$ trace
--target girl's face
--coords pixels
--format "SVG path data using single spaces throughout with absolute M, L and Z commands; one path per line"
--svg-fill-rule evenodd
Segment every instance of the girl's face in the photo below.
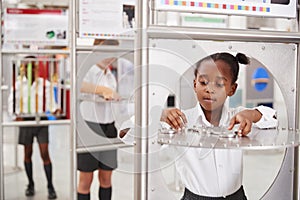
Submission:
M 202 107 L 206 111 L 211 111 L 222 108 L 227 96 L 232 96 L 235 92 L 237 85 L 236 83 L 232 84 L 232 79 L 230 71 L 230 66 L 222 60 L 218 60 L 215 62 L 212 60 L 204 60 L 198 68 L 198 72 L 197 76 L 194 81 L 194 90 L 197 95 L 197 98 Z

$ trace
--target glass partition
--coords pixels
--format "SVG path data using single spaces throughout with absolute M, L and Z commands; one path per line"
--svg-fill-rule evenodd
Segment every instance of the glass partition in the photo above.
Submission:
M 187 180 L 184 174 L 188 174 L 187 170 L 193 170 L 191 165 L 187 166 L 180 165 L 180 160 L 184 160 L 187 153 L 194 152 L 198 149 L 197 160 L 205 159 L 213 151 L 219 151 L 219 149 L 230 149 L 243 152 L 243 184 L 246 195 L 249 199 L 259 199 L 263 197 L 276 180 L 279 173 L 286 169 L 282 168 L 286 153 L 285 145 L 294 146 L 293 141 L 288 142 L 290 136 L 278 130 L 286 130 L 290 123 L 288 108 L 295 103 L 288 96 L 293 95 L 291 91 L 287 90 L 287 81 L 281 78 L 283 73 L 290 74 L 291 79 L 289 80 L 290 88 L 295 82 L 295 67 L 296 63 L 292 58 L 296 57 L 293 44 L 271 44 L 248 42 L 224 42 L 181 40 L 166 40 L 154 39 L 150 41 L 149 59 L 149 83 L 149 90 L 150 101 L 149 106 L 151 119 L 150 132 L 149 162 L 150 186 L 151 190 L 149 190 L 151 198 L 155 198 L 161 195 L 165 198 L 178 199 L 182 197 L 186 182 L 193 181 L 197 186 L 198 179 Z M 195 87 L 195 63 L 206 56 L 223 51 L 234 56 L 238 53 L 243 53 L 249 58 L 250 64 L 240 66 L 235 94 L 225 102 L 226 106 L 233 108 L 240 106 L 251 108 L 261 105 L 276 109 L 279 124 L 264 133 L 264 131 L 258 136 L 255 127 L 250 134 L 240 140 L 236 135 L 231 138 L 216 137 L 212 134 L 216 129 L 204 129 L 194 126 L 190 128 L 188 123 L 186 129 L 181 131 L 177 134 L 166 132 L 161 126 L 152 125 L 159 122 L 162 111 L 170 107 L 176 107 L 185 110 L 195 107 L 198 103 Z M 220 177 L 210 183 L 217 184 Z M 216 81 L 208 84 L 218 85 Z M 173 102 L 170 106 L 170 95 Z M 169 74 L 167 78 L 161 74 Z M 158 132 L 158 139 L 154 136 Z M 154 141 L 164 145 L 157 145 Z M 259 178 L 253 180 L 254 175 Z M 283 66 L 287 71 L 282 71 Z M 295 142 L 299 143 L 299 137 Z

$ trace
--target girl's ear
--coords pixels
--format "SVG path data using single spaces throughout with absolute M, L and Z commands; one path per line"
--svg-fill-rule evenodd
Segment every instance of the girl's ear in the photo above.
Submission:
M 228 94 L 228 96 L 231 96 L 235 94 L 238 84 L 236 83 L 235 83 L 231 85 L 231 88 Z
M 197 83 L 195 78 L 193 81 L 194 90 L 196 94 L 196 85 Z

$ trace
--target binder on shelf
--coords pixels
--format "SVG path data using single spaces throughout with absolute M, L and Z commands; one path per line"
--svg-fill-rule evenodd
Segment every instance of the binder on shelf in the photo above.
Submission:
M 13 113 L 17 112 L 16 111 L 16 65 L 14 61 L 12 64 L 12 79 L 13 83 L 12 81 L 13 89 Z
M 27 99 L 28 97 L 27 101 L 28 111 L 29 115 L 31 112 L 31 93 L 32 77 L 32 64 L 30 61 L 27 65 L 27 77 L 28 81 L 27 84 L 28 94 Z
M 12 90 L 12 112 L 25 120 L 29 119 L 34 120 L 36 115 L 41 119 L 48 119 L 47 116 L 57 110 L 61 112 L 55 112 L 55 117 L 59 119 L 65 119 L 67 114 L 67 100 L 66 79 L 65 75 L 67 75 L 65 63 L 66 57 L 60 57 L 59 59 L 55 56 L 39 56 L 34 58 L 16 58 L 11 61 L 12 71 L 12 82 L 11 86 Z M 23 82 L 27 79 L 27 83 Z

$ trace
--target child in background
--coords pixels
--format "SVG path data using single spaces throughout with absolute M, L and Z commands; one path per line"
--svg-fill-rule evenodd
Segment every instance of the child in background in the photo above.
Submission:
M 15 115 L 17 121 L 22 121 L 27 119 L 22 114 L 30 114 L 30 120 L 34 120 L 35 113 L 43 114 L 43 89 L 44 79 L 38 76 L 39 70 L 38 65 L 35 64 L 36 56 L 27 56 L 21 64 L 20 75 L 15 84 L 15 91 L 11 90 L 8 100 L 8 111 L 10 115 Z M 48 199 L 56 199 L 57 197 L 52 181 L 52 165 L 48 149 L 49 139 L 49 128 L 48 124 L 43 126 L 23 126 L 19 127 L 19 134 L 18 143 L 24 145 L 24 161 L 25 171 L 29 182 L 25 191 L 26 196 L 35 196 L 35 186 L 33 178 L 33 168 L 32 164 L 33 142 L 35 136 L 39 144 L 39 148 L 48 184 L 47 183 L 48 193 Z M 45 109 L 52 113 L 59 113 L 56 103 L 55 105 L 54 95 L 50 98 L 51 89 L 49 80 L 45 80 Z M 29 77 L 27 68 L 30 63 L 31 67 L 32 67 L 30 78 Z M 15 100 L 13 100 L 13 92 L 15 92 Z M 30 91 L 28 91 L 28 87 L 30 84 Z
M 82 101 L 80 105 L 80 110 L 83 117 L 88 126 L 96 133 L 104 137 L 111 138 L 117 137 L 117 130 L 115 126 L 115 117 L 113 114 L 110 100 L 119 100 L 120 96 L 116 91 L 117 87 L 117 82 L 115 77 L 109 67 L 113 63 L 117 61 L 117 58 L 112 57 L 110 58 L 106 58 L 91 66 L 83 80 L 80 91 L 82 93 L 102 96 L 106 101 L 101 102 L 89 101 Z M 80 171 L 79 176 L 79 181 L 77 189 L 77 200 L 91 200 L 90 188 L 93 180 L 94 171 L 98 170 L 98 179 L 99 183 L 98 198 L 102 200 L 110 200 L 112 196 L 112 176 L 113 170 L 117 168 L 117 149 L 112 150 L 91 152 L 77 154 L 77 169 Z

